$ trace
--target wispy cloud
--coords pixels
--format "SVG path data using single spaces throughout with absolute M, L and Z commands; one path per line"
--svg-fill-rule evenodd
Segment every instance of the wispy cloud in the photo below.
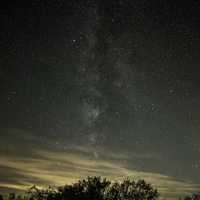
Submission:
M 173 198 L 179 195 L 184 195 L 188 193 L 197 191 L 200 185 L 179 181 L 171 177 L 156 173 L 145 172 L 139 171 L 133 169 L 131 170 L 121 163 L 115 159 L 106 160 L 102 159 L 91 157 L 86 154 L 82 154 L 76 150 L 76 152 L 71 151 L 65 152 L 38 150 L 36 151 L 37 157 L 35 158 L 18 158 L 10 156 L 5 156 L 1 155 L 0 162 L 0 166 L 15 169 L 16 173 L 18 177 L 21 181 L 16 183 L 15 182 L 9 183 L 10 182 L 0 182 L 0 187 L 7 187 L 15 189 L 19 189 L 23 190 L 29 187 L 33 184 L 36 184 L 40 186 L 49 185 L 55 185 L 57 186 L 72 183 L 81 178 L 85 178 L 87 176 L 95 175 L 99 175 L 104 176 L 112 180 L 120 180 L 125 177 L 129 177 L 137 179 L 141 178 L 151 183 L 158 188 L 162 195 L 163 196 Z M 112 152 L 111 155 L 112 158 Z

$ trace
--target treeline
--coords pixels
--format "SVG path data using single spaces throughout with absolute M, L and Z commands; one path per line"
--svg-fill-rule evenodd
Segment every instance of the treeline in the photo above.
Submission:
M 151 186 L 151 184 L 147 183 L 143 180 L 134 181 L 134 180 L 127 179 L 121 182 L 111 182 L 105 178 L 97 177 L 89 177 L 86 179 L 81 180 L 71 185 L 66 185 L 62 187 L 54 188 L 49 187 L 48 189 L 39 189 L 35 186 L 31 187 L 28 191 L 26 191 L 24 195 L 15 195 L 15 193 L 10 193 L 6 198 L 0 195 L 0 200 L 158 200 L 160 195 L 157 189 Z M 192 194 L 185 197 L 181 200 L 200 200 L 200 193 L 195 193 L 197 194 Z

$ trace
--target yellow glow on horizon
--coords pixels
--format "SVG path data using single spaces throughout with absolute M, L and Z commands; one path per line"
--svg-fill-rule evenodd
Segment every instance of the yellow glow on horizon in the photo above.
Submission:
M 118 162 L 110 160 L 95 159 L 72 152 L 56 152 L 38 151 L 39 158 L 34 158 L 18 159 L 14 157 L 0 156 L 0 165 L 6 167 L 15 169 L 21 181 L 20 184 L 10 183 L 1 183 L 1 187 L 23 190 L 30 188 L 30 186 L 34 184 L 32 181 L 33 180 L 37 181 L 37 185 L 41 187 L 48 185 L 55 186 L 59 186 L 73 183 L 80 179 L 84 178 L 88 176 L 100 176 L 105 177 L 111 180 L 121 180 L 126 177 L 138 179 L 144 179 L 148 182 L 152 183 L 153 186 L 157 187 L 160 193 L 164 196 L 170 196 L 186 194 L 190 192 L 195 192 L 199 187 L 199 185 L 192 184 L 175 180 L 171 177 L 156 173 L 145 172 L 134 170 L 127 169 L 126 166 Z M 20 177 L 26 177 L 23 181 Z

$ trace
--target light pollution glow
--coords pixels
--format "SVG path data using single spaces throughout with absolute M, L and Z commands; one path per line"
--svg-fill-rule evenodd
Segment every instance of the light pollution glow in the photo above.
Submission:
M 0 166 L 7 167 L 5 168 L 15 169 L 18 175 L 19 179 L 18 183 L 0 182 L 0 187 L 20 190 L 24 190 L 32 186 L 35 181 L 39 187 L 43 187 L 46 185 L 59 186 L 72 183 L 76 181 L 81 178 L 84 178 L 88 176 L 100 176 L 106 177 L 111 180 L 120 180 L 125 177 L 129 177 L 137 179 L 141 178 L 153 184 L 153 186 L 157 187 L 162 197 L 175 198 L 179 195 L 181 196 L 190 193 L 197 191 L 200 185 L 179 181 L 174 179 L 174 178 L 157 173 L 153 173 L 127 169 L 125 164 L 119 163 L 116 159 L 112 159 L 112 152 L 110 155 L 110 160 L 105 159 L 105 160 L 91 158 L 90 156 L 86 155 L 80 155 L 81 152 L 76 151 L 62 152 L 40 151 L 35 151 L 39 158 L 18 158 L 10 156 L 2 155 L 0 157 Z

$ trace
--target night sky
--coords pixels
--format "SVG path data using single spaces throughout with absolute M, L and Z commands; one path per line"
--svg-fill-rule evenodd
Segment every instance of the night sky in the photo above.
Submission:
M 168 1 L 128 0 L 81 0 L 58 0 L 42 1 L 36 0 L 23 3 L 13 3 L 1 6 L 0 11 L 1 18 L 0 49 L 0 192 L 16 190 L 20 191 L 34 184 L 41 186 L 50 185 L 63 185 L 91 175 L 105 176 L 112 180 L 119 180 L 125 177 L 143 178 L 157 186 L 163 197 L 172 198 L 199 190 L 200 186 L 200 53 L 200 1 L 190 1 L 186 4 Z

